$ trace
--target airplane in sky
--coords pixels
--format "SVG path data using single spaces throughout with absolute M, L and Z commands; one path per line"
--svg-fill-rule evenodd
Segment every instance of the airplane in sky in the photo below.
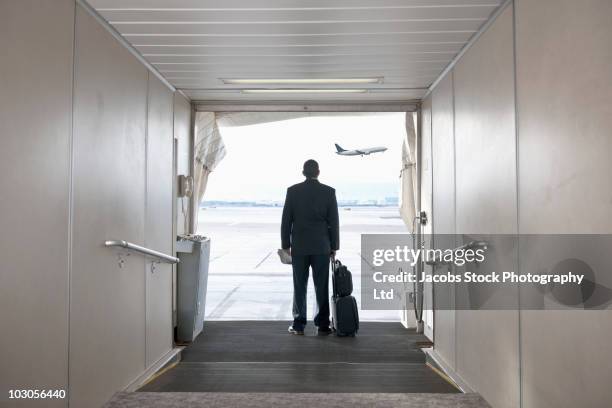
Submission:
M 360 156 L 369 155 L 372 153 L 383 152 L 388 149 L 385 147 L 374 147 L 361 149 L 349 150 L 344 149 L 337 144 L 335 144 L 336 150 L 337 155 L 349 156 L 353 156 L 362 155 Z

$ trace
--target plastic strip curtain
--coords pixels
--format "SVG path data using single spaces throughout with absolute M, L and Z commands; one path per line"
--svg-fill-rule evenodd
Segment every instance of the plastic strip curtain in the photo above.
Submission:
M 406 112 L 406 138 L 403 143 L 402 154 L 402 169 L 400 174 L 401 182 L 400 207 L 400 214 L 410 233 L 414 233 L 414 220 L 416 216 L 416 189 L 417 185 L 416 162 L 416 136 L 415 115 L 411 112 Z

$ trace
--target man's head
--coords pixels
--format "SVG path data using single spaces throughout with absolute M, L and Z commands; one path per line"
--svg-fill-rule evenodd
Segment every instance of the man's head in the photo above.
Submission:
M 303 166 L 303 175 L 308 178 L 317 178 L 319 174 L 319 167 L 318 163 L 314 160 L 310 159 L 305 162 Z

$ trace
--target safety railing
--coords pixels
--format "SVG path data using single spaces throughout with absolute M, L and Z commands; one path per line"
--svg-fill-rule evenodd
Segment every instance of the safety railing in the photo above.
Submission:
M 126 241 L 122 240 L 108 240 L 103 244 L 107 247 L 120 247 L 152 257 L 164 262 L 174 264 L 179 263 L 179 258 L 151 249 Z

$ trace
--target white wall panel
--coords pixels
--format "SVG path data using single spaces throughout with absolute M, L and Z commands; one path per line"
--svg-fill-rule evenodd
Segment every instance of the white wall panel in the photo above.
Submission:
M 512 8 L 508 7 L 468 51 L 454 68 L 455 106 L 456 180 L 456 230 L 458 234 L 512 234 L 516 232 L 516 153 L 514 99 L 513 42 L 513 23 Z M 458 310 L 456 314 L 456 365 L 458 374 L 495 407 L 519 407 L 519 369 L 518 314 L 517 310 L 497 311 L 472 311 Z
M 167 254 L 172 254 L 173 250 L 173 137 L 173 108 L 174 102 L 173 93 L 153 75 L 149 73 L 148 90 L 146 180 L 146 201 L 145 246 Z M 152 270 L 152 259 L 147 259 L 145 268 L 146 282 L 146 360 L 147 367 L 154 363 L 172 348 L 172 266 L 168 264 L 156 264 Z
M 457 246 L 454 239 L 455 225 L 455 163 L 453 82 L 451 73 L 443 79 L 432 93 L 432 138 L 433 188 L 433 228 L 435 235 L 435 248 L 453 248 Z M 450 367 L 455 368 L 455 310 L 440 310 L 436 308 L 434 312 L 435 330 L 434 342 L 436 351 Z M 434 304 L 443 304 L 448 305 L 454 303 L 454 289 L 447 285 L 435 285 L 434 290 Z M 446 265 L 436 268 L 436 273 L 444 273 L 448 270 Z
M 595 233 L 608 234 L 612 233 L 612 159 L 612 82 L 610 78 L 612 25 L 612 2 L 605 0 L 588 0 L 584 1 L 552 0 L 530 1 L 518 0 L 516 4 L 517 20 L 517 72 L 520 202 L 520 232 L 542 234 Z M 612 373 L 612 311 L 524 311 L 521 317 L 523 407 L 609 407 L 612 400 L 612 388 L 609 384 Z
M 50 388 L 67 390 L 68 350 L 69 210 L 72 64 L 74 1 L 62 0 L 52 2 L 24 1 L 0 1 L 0 136 L 1 140 L 0 157 L 0 254 L 2 261 L 0 274 L 0 406 L 7 406 L 8 389 Z M 66 407 L 65 399 L 32 403 L 31 406 Z
M 0 153 L 0 183 L 6 193 L 0 196 L 0 225 L 3 263 L 0 276 L 1 326 L 10 331 L 0 338 L 2 368 L 0 372 L 0 405 L 5 406 L 8 389 L 63 389 L 69 393 L 71 406 L 99 406 L 115 392 L 122 389 L 172 348 L 171 298 L 171 267 L 159 264 L 153 274 L 141 255 L 124 255 L 125 263 L 119 268 L 117 252 L 102 246 L 106 239 L 125 239 L 171 254 L 173 245 L 173 153 L 174 94 L 155 78 L 147 70 L 94 19 L 72 0 L 51 2 L 3 2 L 0 6 L 0 44 L 4 51 L 0 75 L 0 130 L 3 138 Z M 186 147 L 180 165 L 189 169 L 190 101 L 180 100 L 185 113 L 176 120 Z M 68 399 L 22 401 L 9 406 L 67 406 Z
M 145 300 L 144 257 L 134 254 L 128 257 L 122 268 L 118 266 L 117 251 L 103 247 L 106 239 L 120 239 L 143 245 L 145 230 L 145 137 L 147 88 L 147 70 L 100 25 L 79 6 L 76 14 L 74 139 L 73 270 L 71 280 L 70 339 L 70 406 L 87 407 L 98 406 L 138 376 L 145 369 Z
M 174 100 L 174 138 L 178 140 L 177 149 L 177 175 L 192 175 L 190 155 L 192 150 L 191 131 L 191 107 L 190 102 L 178 93 L 175 93 Z M 177 234 L 183 234 L 189 232 L 190 212 L 190 202 L 189 198 L 177 198 Z
M 455 100 L 457 195 L 457 233 L 507 234 L 516 232 L 516 150 L 515 135 L 512 8 L 508 7 L 457 64 L 454 70 Z

